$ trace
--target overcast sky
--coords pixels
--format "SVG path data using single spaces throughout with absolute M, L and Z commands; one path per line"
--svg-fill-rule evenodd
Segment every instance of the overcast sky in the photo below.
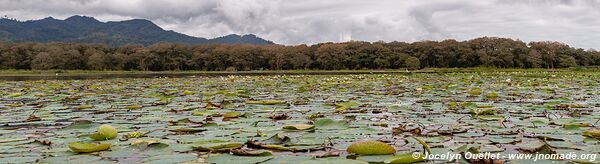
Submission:
M 231 34 L 255 34 L 263 38 L 282 44 L 293 44 L 346 41 L 351 40 L 378 41 L 399 41 L 440 40 L 450 38 L 464 40 L 484 36 L 492 36 L 518 38 L 525 41 L 546 40 L 560 41 L 576 47 L 600 49 L 600 0 L 0 0 L 0 14 L 21 20 L 39 19 L 50 16 L 61 19 L 74 15 L 92 16 L 102 21 L 115 21 L 136 18 L 149 19 L 163 28 L 194 36 L 210 38 Z

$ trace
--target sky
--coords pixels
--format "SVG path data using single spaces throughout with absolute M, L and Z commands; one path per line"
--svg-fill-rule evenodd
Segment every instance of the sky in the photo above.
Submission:
M 51 16 L 58 19 L 64 19 L 73 15 L 91 16 L 101 21 L 116 21 L 137 18 L 150 20 L 165 29 L 199 37 L 211 38 L 231 34 L 253 34 L 280 44 L 294 45 L 299 44 L 313 44 L 323 42 L 340 42 L 352 40 L 369 41 L 398 41 L 411 42 L 425 40 L 440 40 L 449 39 L 466 40 L 484 36 L 504 37 L 528 41 L 559 41 L 576 47 L 600 49 L 600 0 L 0 0 L 0 14 L 21 20 L 33 20 Z

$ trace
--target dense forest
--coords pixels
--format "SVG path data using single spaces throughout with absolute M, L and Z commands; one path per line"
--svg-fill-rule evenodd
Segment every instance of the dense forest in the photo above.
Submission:
M 561 68 L 568 67 L 600 65 L 600 52 L 593 50 L 585 50 L 571 47 L 563 43 L 546 41 L 526 43 L 522 41 L 504 38 L 485 37 L 464 41 L 449 40 L 439 41 L 423 41 L 411 43 L 399 42 L 376 42 L 372 43 L 355 41 L 340 43 L 322 43 L 308 46 L 304 45 L 287 46 L 281 45 L 192 45 L 165 43 L 161 43 L 148 46 L 136 45 L 127 45 L 116 47 L 112 47 L 104 45 L 59 43 L 0 43 L 0 69 L 23 69 L 46 70 L 50 69 L 81 70 L 149 70 L 155 71 L 172 70 L 274 70 L 309 69 L 337 70 L 342 69 L 394 69 L 403 68 L 414 69 L 432 67 L 450 68 L 459 67 L 531 68 Z

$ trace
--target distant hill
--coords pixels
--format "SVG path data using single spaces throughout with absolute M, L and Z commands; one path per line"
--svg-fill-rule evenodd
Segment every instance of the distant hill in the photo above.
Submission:
M 0 41 L 21 42 L 63 42 L 86 43 L 98 43 L 116 46 L 126 44 L 138 44 L 149 45 L 161 42 L 196 44 L 251 44 L 262 45 L 274 43 L 251 34 L 242 36 L 233 34 L 212 39 L 190 36 L 172 31 L 165 30 L 148 20 L 142 19 L 136 19 L 121 21 L 117 21 L 101 22 L 92 17 L 81 16 L 75 15 L 64 20 L 60 20 L 50 17 L 39 20 L 21 21 L 4 18 L 0 19 Z

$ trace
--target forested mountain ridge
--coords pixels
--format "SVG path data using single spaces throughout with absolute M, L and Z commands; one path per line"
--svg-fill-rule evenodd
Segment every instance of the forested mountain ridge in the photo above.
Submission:
M 209 39 L 190 36 L 172 31 L 165 30 L 150 21 L 142 19 L 136 19 L 121 21 L 117 21 L 101 22 L 92 17 L 81 16 L 75 15 L 64 20 L 60 20 L 50 17 L 38 20 L 24 21 L 20 21 L 4 18 L 0 19 L 0 41 L 21 42 L 59 42 L 104 44 L 114 46 L 129 44 L 135 44 L 150 45 L 162 42 L 174 43 L 197 44 L 254 44 L 259 45 L 274 44 L 273 42 L 265 40 L 254 35 L 246 35 L 242 36 L 233 34 L 213 39 Z

